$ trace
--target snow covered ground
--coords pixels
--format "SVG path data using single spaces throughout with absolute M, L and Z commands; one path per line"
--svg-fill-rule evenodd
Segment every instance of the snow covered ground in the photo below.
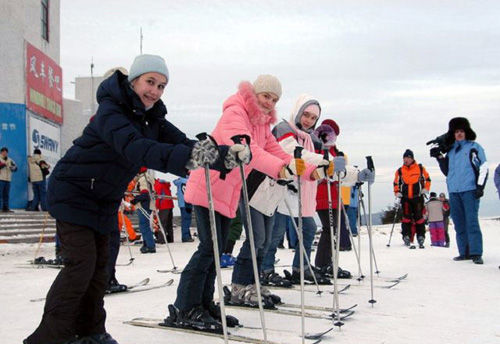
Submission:
M 375 306 L 369 305 L 370 285 L 368 279 L 361 283 L 351 280 L 352 287 L 340 296 L 341 308 L 357 304 L 356 312 L 345 324 L 340 331 L 336 328 L 323 338 L 322 343 L 419 343 L 500 343 L 500 220 L 491 218 L 481 220 L 484 240 L 484 266 L 473 265 L 471 261 L 459 262 L 451 261 L 457 255 L 455 239 L 450 249 L 429 247 L 428 237 L 425 249 L 409 250 L 403 246 L 396 230 L 390 248 L 386 247 L 391 226 L 376 226 L 374 236 L 375 250 L 380 276 L 374 286 L 386 285 L 382 278 L 395 277 L 408 273 L 408 278 L 392 289 L 374 288 Z M 122 323 L 135 317 L 164 318 L 167 314 L 167 304 L 174 302 L 179 275 L 158 273 L 156 269 L 167 269 L 172 267 L 166 247 L 160 245 L 157 254 L 140 255 L 138 246 L 132 248 L 135 259 L 134 265 L 117 267 L 117 277 L 121 283 L 132 284 L 147 277 L 151 278 L 151 284 L 158 284 L 172 278 L 176 281 L 172 287 L 132 294 L 120 294 L 106 297 L 107 329 L 121 344 L 223 343 L 221 339 L 162 330 L 134 327 Z M 34 255 L 36 244 L 2 244 L 0 248 L 0 320 L 0 344 L 19 343 L 36 328 L 41 318 L 44 302 L 29 302 L 35 298 L 44 297 L 58 271 L 50 268 L 34 269 L 25 265 Z M 300 343 L 301 318 L 267 313 L 265 318 L 268 329 L 268 339 L 282 343 Z M 196 247 L 196 243 L 174 243 L 171 248 L 177 266 L 183 267 Z M 228 313 L 238 317 L 243 325 L 260 326 L 259 312 L 231 308 Z M 332 326 L 330 321 L 306 318 L 307 332 L 320 332 Z M 341 267 L 357 273 L 356 255 L 352 252 L 341 252 Z M 317 296 L 313 293 L 306 293 L 307 304 L 327 306 L 332 305 L 332 295 Z M 362 267 L 364 275 L 369 275 L 369 262 L 366 233 L 363 228 L 362 241 Z M 300 293 L 293 291 L 278 291 L 284 302 L 300 303 Z M 279 250 L 280 264 L 291 264 L 292 250 Z M 241 329 L 232 333 L 263 338 L 260 330 Z M 53 259 L 53 243 L 42 246 L 41 255 Z M 127 247 L 122 247 L 118 263 L 127 263 L 129 256 Z M 223 270 L 224 283 L 230 283 L 231 270 Z M 339 280 L 344 285 L 347 280 Z

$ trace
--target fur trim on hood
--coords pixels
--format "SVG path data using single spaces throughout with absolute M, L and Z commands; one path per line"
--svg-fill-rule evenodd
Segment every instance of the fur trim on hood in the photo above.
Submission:
M 257 125 L 272 124 L 276 123 L 277 116 L 276 115 L 276 111 L 274 110 L 268 114 L 263 113 L 258 103 L 257 97 L 254 91 L 252 84 L 247 81 L 244 81 L 239 84 L 238 91 L 239 94 L 242 98 L 245 104 L 246 109 L 248 113 L 250 121 L 253 125 Z
M 330 126 L 326 124 L 322 124 L 314 131 L 314 135 L 319 139 L 320 139 L 324 146 L 329 147 L 330 147 L 334 146 L 336 142 L 337 136 L 333 128 Z

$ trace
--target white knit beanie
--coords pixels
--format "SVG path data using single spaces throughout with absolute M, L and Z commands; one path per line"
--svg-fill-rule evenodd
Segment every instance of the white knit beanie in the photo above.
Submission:
M 282 89 L 280 81 L 274 76 L 266 74 L 267 75 L 261 75 L 257 77 L 253 84 L 255 94 L 266 92 L 275 94 L 280 99 L 282 94 Z
M 142 54 L 144 55 L 139 55 L 135 58 L 130 70 L 128 77 L 129 82 L 146 73 L 155 72 L 163 75 L 167 78 L 167 84 L 169 80 L 169 72 L 164 59 L 160 56 L 147 54 Z

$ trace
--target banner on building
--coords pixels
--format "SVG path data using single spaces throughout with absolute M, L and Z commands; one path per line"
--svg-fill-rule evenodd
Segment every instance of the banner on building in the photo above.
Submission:
M 26 107 L 32 112 L 57 123 L 63 124 L 63 105 L 62 82 L 62 68 L 54 61 L 32 45 L 26 42 Z
M 28 175 L 26 132 L 26 108 L 24 104 L 0 103 L 0 147 L 8 147 L 8 157 L 14 160 L 18 168 L 17 171 L 12 174 L 12 178 L 10 186 L 10 208 L 14 209 L 25 208 L 28 200 L 28 185 L 27 181 Z
M 40 149 L 43 157 L 53 168 L 55 166 L 61 155 L 61 147 L 60 142 L 61 140 L 60 127 L 51 124 L 39 119 L 32 115 L 29 118 L 29 154 L 31 155 L 35 149 Z

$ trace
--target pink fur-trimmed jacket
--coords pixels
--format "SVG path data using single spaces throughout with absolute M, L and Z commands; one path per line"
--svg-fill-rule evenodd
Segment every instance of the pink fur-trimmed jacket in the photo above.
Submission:
M 222 145 L 233 145 L 231 138 L 235 135 L 248 135 L 251 139 L 250 147 L 252 154 L 252 159 L 249 165 L 245 165 L 245 177 L 249 174 L 251 170 L 255 169 L 277 180 L 280 169 L 291 161 L 292 156 L 286 153 L 277 142 L 270 130 L 270 125 L 276 122 L 276 115 L 275 111 L 267 115 L 260 110 L 253 87 L 249 82 L 241 82 L 237 93 L 229 97 L 223 104 L 223 113 L 212 134 L 215 140 Z M 227 174 L 225 180 L 220 179 L 220 172 L 211 170 L 210 174 L 215 211 L 226 217 L 234 218 L 240 197 L 242 184 L 239 168 L 236 168 Z M 205 180 L 205 174 L 203 169 L 197 169 L 190 174 L 185 193 L 185 200 L 189 203 L 208 208 L 208 199 Z

